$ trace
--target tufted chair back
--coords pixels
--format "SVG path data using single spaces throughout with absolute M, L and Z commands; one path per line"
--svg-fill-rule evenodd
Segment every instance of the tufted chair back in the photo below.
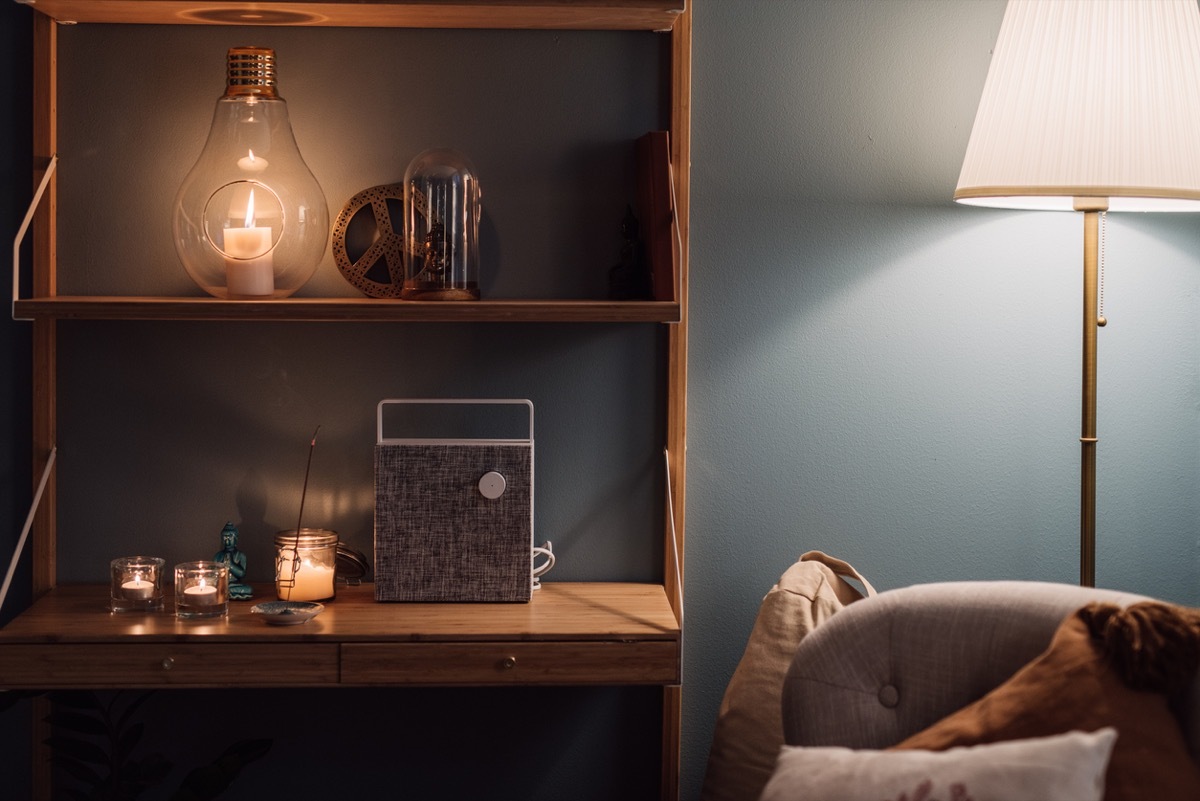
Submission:
M 1101 601 L 1127 605 L 1147 598 L 1123 592 L 1040 582 L 997 581 L 926 584 L 889 591 L 850 605 L 815 630 L 800 643 L 784 683 L 782 704 L 785 742 L 790 745 L 836 745 L 854 748 L 887 748 L 985 695 L 1046 649 L 1062 619 L 1089 602 Z M 1182 703 L 1181 715 L 1192 756 L 1200 761 L 1200 675 Z

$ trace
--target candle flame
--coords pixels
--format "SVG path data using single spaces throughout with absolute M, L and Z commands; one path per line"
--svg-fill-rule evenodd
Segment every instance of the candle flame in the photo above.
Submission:
M 248 201 L 245 220 L 245 228 L 254 228 L 254 191 L 251 187 Z

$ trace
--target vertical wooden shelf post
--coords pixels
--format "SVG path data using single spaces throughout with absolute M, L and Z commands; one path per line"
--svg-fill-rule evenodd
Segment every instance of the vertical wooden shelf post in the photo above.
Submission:
M 681 315 L 680 323 L 669 327 L 667 447 L 672 493 L 665 523 L 664 560 L 664 584 L 678 621 L 683 622 L 683 588 L 678 584 L 684 577 L 684 554 L 686 463 L 688 280 L 689 244 L 691 22 L 692 11 L 690 3 L 677 20 L 671 32 L 670 136 L 679 265 L 677 296 Z M 682 703 L 682 685 L 664 687 L 663 712 L 663 774 L 662 799 L 678 799 L 681 751 Z M 678 555 L 678 573 L 672 568 L 672 560 Z
M 57 149 L 57 23 L 48 17 L 34 13 L 33 115 L 34 167 L 33 186 L 37 186 Z M 33 368 L 32 409 L 33 481 L 38 481 L 56 440 L 56 399 L 57 395 L 56 320 L 40 319 L 33 322 Z M 51 296 L 57 293 L 55 270 L 57 233 L 57 178 L 52 175 L 33 223 L 33 294 L 41 296 Z M 32 533 L 33 571 L 33 589 L 36 597 L 56 584 L 55 477 L 51 474 Z
M 57 22 L 39 13 L 33 13 L 33 131 L 34 165 L 33 188 L 38 185 L 57 150 Z M 57 322 L 52 319 L 34 320 L 32 334 L 32 445 L 33 481 L 37 482 L 56 443 L 57 413 Z M 57 181 L 52 175 L 33 223 L 32 291 L 35 295 L 48 296 L 56 294 Z M 32 588 L 35 598 L 56 585 L 56 477 L 53 470 L 45 488 L 31 534 L 32 567 Z M 31 702 L 31 789 L 35 800 L 50 799 L 52 786 L 50 752 L 44 743 L 51 732 L 46 720 L 51 704 L 40 696 Z

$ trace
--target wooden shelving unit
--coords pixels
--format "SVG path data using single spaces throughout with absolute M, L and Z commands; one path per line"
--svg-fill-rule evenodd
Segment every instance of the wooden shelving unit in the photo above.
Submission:
M 228 620 L 212 624 L 179 621 L 166 612 L 133 623 L 105 611 L 106 587 L 57 585 L 56 484 L 52 473 L 32 534 L 35 603 L 0 633 L 0 687 L 195 687 L 228 686 L 649 684 L 663 686 L 662 799 L 678 798 L 680 730 L 681 587 L 684 521 L 690 120 L 691 12 L 683 0 L 462 0 L 458 2 L 258 0 L 37 0 L 34 8 L 34 182 L 41 180 L 57 150 L 57 27 L 59 23 L 173 24 L 586 29 L 662 31 L 671 37 L 670 132 L 680 258 L 674 302 L 618 302 L 583 300 L 504 300 L 431 304 L 352 298 L 223 301 L 209 298 L 61 296 L 57 293 L 58 216 L 53 175 L 33 224 L 32 298 L 14 299 L 14 317 L 33 320 L 33 478 L 39 479 L 57 438 L 57 324 L 60 319 L 411 323 L 666 323 L 666 447 L 671 496 L 662 525 L 665 573 L 660 584 L 547 583 L 528 605 L 407 605 L 401 616 L 394 605 L 373 603 L 369 586 L 344 590 L 310 626 L 268 628 L 236 604 Z M 34 766 L 38 797 L 50 797 L 48 770 Z M 302 665 L 298 673 L 280 672 L 283 665 Z

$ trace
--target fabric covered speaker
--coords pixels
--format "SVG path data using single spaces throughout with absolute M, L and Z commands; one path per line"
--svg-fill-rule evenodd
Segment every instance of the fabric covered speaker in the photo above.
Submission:
M 375 599 L 381 601 L 446 602 L 527 602 L 531 598 L 533 527 L 533 404 L 527 400 L 462 400 L 388 399 L 377 406 L 378 437 L 375 452 Z M 528 410 L 528 438 L 451 437 L 384 438 L 384 409 L 393 404 L 470 407 L 523 404 Z

